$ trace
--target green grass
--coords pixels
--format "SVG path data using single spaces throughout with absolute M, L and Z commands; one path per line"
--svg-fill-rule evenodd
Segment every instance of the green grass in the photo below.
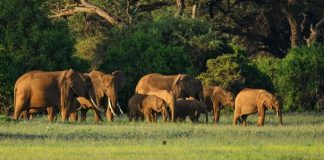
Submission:
M 172 123 L 158 123 L 148 124 L 143 122 L 135 123 L 128 123 L 125 117 L 117 118 L 115 122 L 111 123 L 103 122 L 99 124 L 95 124 L 90 118 L 86 124 L 51 123 L 47 122 L 46 117 L 41 117 L 25 122 L 0 121 L 0 159 L 79 159 L 180 159 L 295 159 L 316 159 L 320 160 L 324 159 L 324 115 L 312 114 L 291 113 L 283 116 L 284 126 L 278 126 L 275 115 L 266 115 L 265 127 L 255 127 L 256 116 L 248 117 L 249 127 L 237 126 L 235 127 L 231 125 L 232 115 L 221 115 L 220 124 L 216 126 L 212 124 Z M 163 146 L 163 141 L 167 142 Z M 202 115 L 201 120 L 205 118 Z

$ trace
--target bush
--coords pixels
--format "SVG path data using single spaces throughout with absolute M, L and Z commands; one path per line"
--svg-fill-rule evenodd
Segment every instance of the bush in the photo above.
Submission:
M 270 56 L 271 57 L 257 57 L 253 59 L 252 58 L 252 63 L 254 64 L 261 74 L 261 76 L 263 76 L 264 77 L 260 79 L 268 79 L 268 80 L 265 85 L 267 90 L 270 92 L 277 94 L 279 85 L 277 85 L 279 80 L 279 76 L 278 72 L 280 67 L 281 67 L 281 59 Z
M 234 48 L 235 53 L 229 54 L 225 54 L 214 59 L 209 59 L 206 64 L 207 68 L 208 68 L 206 72 L 201 73 L 198 77 L 203 83 L 205 85 L 215 85 L 220 86 L 225 89 L 231 90 L 235 93 L 237 93 L 244 88 L 248 87 L 249 88 L 256 88 L 271 89 L 271 80 L 264 73 L 260 72 L 254 64 L 247 58 L 243 52 Z
M 311 110 L 315 109 L 316 103 L 321 97 L 324 93 L 324 44 L 315 44 L 310 47 L 303 46 L 298 48 L 291 49 L 285 58 L 283 59 L 278 71 L 278 79 L 277 86 L 279 94 L 283 97 L 284 102 L 286 110 L 296 111 L 297 110 Z

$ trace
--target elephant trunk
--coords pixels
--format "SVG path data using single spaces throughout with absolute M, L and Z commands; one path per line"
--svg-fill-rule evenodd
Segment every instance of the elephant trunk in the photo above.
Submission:
M 208 123 L 208 111 L 206 109 L 205 113 L 206 117 L 206 123 Z
M 110 90 L 106 91 L 107 101 L 108 106 L 107 110 L 110 109 L 114 117 L 115 115 L 116 117 L 115 111 L 117 104 L 117 96 L 116 96 L 114 87 L 113 86 Z
M 196 99 L 204 103 L 205 103 L 205 98 L 204 97 L 203 90 L 198 93 L 198 97 L 196 97 Z

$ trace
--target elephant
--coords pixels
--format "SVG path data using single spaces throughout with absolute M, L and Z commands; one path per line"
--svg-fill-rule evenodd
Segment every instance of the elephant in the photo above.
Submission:
M 135 90 L 135 94 L 139 94 L 154 95 L 165 100 L 167 104 L 168 103 L 171 114 L 171 121 L 174 121 L 174 102 L 170 102 L 171 99 L 177 99 L 182 98 L 189 97 L 193 97 L 199 100 L 203 101 L 203 87 L 201 81 L 192 76 L 186 74 L 170 75 L 164 75 L 156 73 L 152 73 L 144 76 L 138 82 Z M 159 90 L 164 92 L 162 97 L 154 93 L 158 93 Z M 163 99 L 163 96 L 165 96 L 169 99 Z M 173 98 L 170 98 L 170 96 L 173 96 Z
M 76 108 L 73 102 L 75 98 L 82 97 L 89 101 L 94 98 L 94 92 L 87 92 L 86 88 L 91 88 L 92 85 L 90 77 L 85 77 L 80 73 L 71 69 L 70 70 L 58 71 L 51 72 L 39 71 L 31 71 L 26 73 L 19 77 L 15 84 L 14 89 L 14 112 L 13 119 L 16 120 L 18 119 L 22 111 L 34 109 L 40 109 L 50 107 L 60 107 L 62 121 L 66 121 L 70 114 L 73 122 L 76 115 Z M 95 108 L 99 113 L 99 108 L 93 103 L 92 103 Z M 29 112 L 27 112 L 27 117 L 29 117 Z
M 40 108 L 34 108 L 21 112 L 21 116 L 25 118 L 27 120 L 30 118 L 32 118 L 32 115 L 35 114 L 39 113 L 45 110 L 46 109 L 47 110 L 48 118 L 49 121 L 52 121 L 56 119 L 56 114 L 59 113 L 60 107 L 58 106 L 48 106 L 47 108 L 43 108 L 39 109 Z M 73 121 L 75 121 L 78 119 L 77 114 L 75 111 L 75 108 L 78 108 L 80 105 L 84 107 L 81 108 L 89 109 L 93 109 L 95 114 L 99 116 L 100 116 L 99 109 L 97 109 L 91 102 L 86 99 L 82 97 L 77 97 L 76 99 L 72 99 L 71 104 L 73 106 L 74 112 L 71 113 L 69 118 Z M 81 75 L 85 82 L 85 87 L 84 89 L 86 93 L 88 93 L 89 96 L 90 94 L 92 98 L 95 97 L 94 90 L 90 77 L 89 78 L 88 74 L 83 74 Z
M 216 125 L 219 121 L 220 110 L 225 106 L 229 106 L 233 108 L 234 110 L 234 97 L 232 92 L 225 90 L 218 86 L 204 86 L 204 101 L 207 107 L 208 112 L 213 111 L 213 121 Z
M 248 115 L 255 114 L 253 113 L 258 113 L 258 117 L 257 126 L 263 126 L 264 124 L 265 112 L 267 109 L 271 109 L 275 111 L 276 111 L 279 121 L 279 122 L 282 126 L 282 115 L 279 101 L 276 97 L 267 91 L 262 89 L 255 89 L 247 88 L 240 91 L 235 100 L 235 108 L 233 120 L 233 125 L 236 125 L 239 118 L 241 118 L 245 126 L 247 125 L 246 120 Z
M 166 104 L 164 100 L 153 95 L 149 95 L 135 94 L 129 100 L 128 104 L 129 108 L 129 112 L 128 115 L 129 121 L 132 121 L 133 118 L 137 119 L 138 117 L 142 117 L 142 120 L 145 115 L 145 117 L 147 122 L 152 122 L 152 116 L 155 123 L 157 120 L 157 113 L 160 112 L 162 113 L 162 118 L 165 123 L 167 119 L 167 113 Z
M 206 117 L 206 123 L 208 123 L 208 113 L 206 105 L 202 102 L 192 98 L 188 98 L 184 99 L 180 99 L 176 100 L 175 107 L 176 110 L 175 115 L 175 119 L 178 120 L 184 121 L 187 116 L 189 116 L 190 120 L 193 122 L 197 122 L 199 119 L 201 113 L 205 113 Z
M 118 93 L 125 84 L 126 79 L 124 73 L 120 71 L 115 71 L 111 73 L 113 74 L 106 74 L 102 72 L 95 70 L 93 70 L 88 74 L 91 79 L 95 94 L 95 98 L 97 106 L 102 107 L 104 108 L 106 116 L 108 120 L 109 121 L 113 121 L 113 117 L 116 115 L 115 112 L 118 106 L 120 112 L 123 113 L 117 101 L 118 97 Z M 86 108 L 82 108 L 81 111 L 81 120 L 84 121 L 86 120 L 86 114 L 88 109 Z M 95 114 L 95 119 L 97 122 L 102 121 L 102 119 L 100 115 Z

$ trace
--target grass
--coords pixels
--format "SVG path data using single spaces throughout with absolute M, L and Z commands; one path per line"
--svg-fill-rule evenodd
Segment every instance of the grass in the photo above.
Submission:
M 316 159 L 320 160 L 324 159 L 324 115 L 308 113 L 290 113 L 283 116 L 284 126 L 278 126 L 275 115 L 270 114 L 266 115 L 265 127 L 255 127 L 257 116 L 248 117 L 249 127 L 237 126 L 235 127 L 231 125 L 232 115 L 221 115 L 220 124 L 216 126 L 212 124 L 172 123 L 158 123 L 148 124 L 144 122 L 134 123 L 135 122 L 128 123 L 126 117 L 118 117 L 114 123 L 103 122 L 97 125 L 91 119 L 86 123 L 67 124 L 58 122 L 54 123 L 48 123 L 45 117 L 36 118 L 27 122 L 0 121 L 0 159 L 81 159 L 177 159 L 295 159 Z M 162 141 L 166 142 L 165 146 Z M 205 119 L 202 115 L 201 119 Z

